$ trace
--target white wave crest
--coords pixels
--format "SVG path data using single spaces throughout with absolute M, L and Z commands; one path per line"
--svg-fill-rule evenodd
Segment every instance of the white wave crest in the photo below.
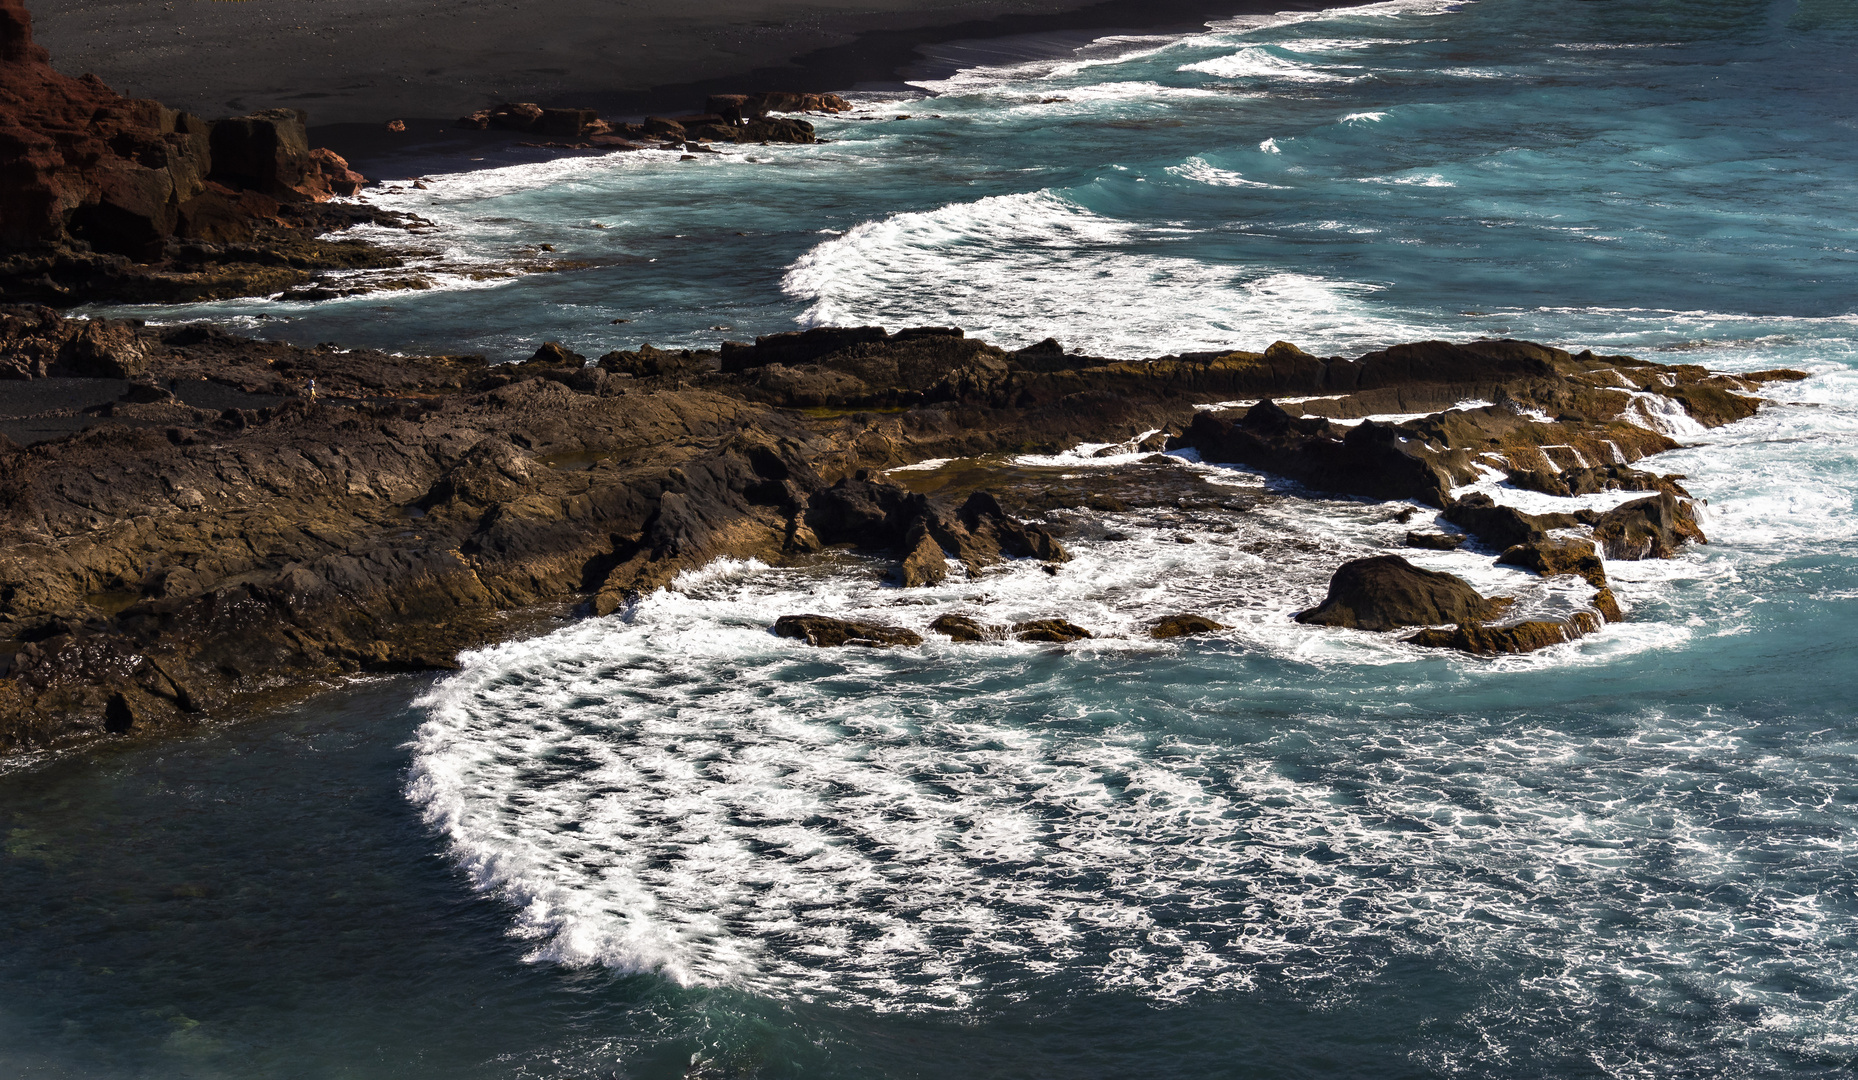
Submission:
M 811 250 L 790 268 L 782 287 L 810 303 L 802 321 L 812 325 L 958 325 L 1001 344 L 1026 345 L 1048 337 L 1105 355 L 1140 357 L 1171 351 L 1258 347 L 1287 336 L 1309 341 L 1354 340 L 1372 324 L 1374 336 L 1400 332 L 1382 315 L 1370 315 L 1363 302 L 1375 286 L 1293 273 L 1250 274 L 1239 268 L 1129 250 L 1143 234 L 1136 226 L 1099 215 L 1054 192 L 1039 192 L 995 197 L 867 222 Z
M 1179 71 L 1209 74 L 1225 79 L 1258 79 L 1279 82 L 1304 83 L 1328 83 L 1352 81 L 1359 76 L 1341 74 L 1334 68 L 1302 63 L 1279 56 L 1259 47 L 1247 47 L 1236 53 L 1180 66 Z

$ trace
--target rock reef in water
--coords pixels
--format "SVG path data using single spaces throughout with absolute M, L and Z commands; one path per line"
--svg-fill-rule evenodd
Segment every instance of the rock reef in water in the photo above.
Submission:
M 762 93 L 750 95 L 714 95 L 707 100 L 705 113 L 673 117 L 649 117 L 640 123 L 603 120 L 596 110 L 581 108 L 547 108 L 535 103 L 505 103 L 460 117 L 454 125 L 466 130 L 503 130 L 576 141 L 541 144 L 576 149 L 636 150 L 653 145 L 675 149 L 693 149 L 694 145 L 715 142 L 742 144 L 810 144 L 819 141 L 812 124 L 791 116 L 776 116 L 771 113 L 835 113 L 848 111 L 853 107 L 836 94 Z
M 1084 442 L 1132 445 L 1148 432 L 1169 430 L 1216 462 L 1222 446 L 1266 446 L 1283 473 L 1336 490 L 1435 496 L 1479 543 L 1518 567 L 1596 582 L 1597 541 L 1614 557 L 1657 556 L 1702 538 L 1676 480 L 1658 477 L 1646 497 L 1601 515 L 1520 515 L 1475 496 L 1449 501 L 1461 459 L 1506 470 L 1619 453 L 1626 465 L 1675 441 L 1619 419 L 1642 394 L 1665 396 L 1708 425 L 1754 412 L 1754 380 L 1510 343 L 1426 344 L 1355 361 L 1318 360 L 1291 349 L 1121 361 L 1070 355 L 1053 345 L 1007 351 L 950 330 L 819 329 L 706 351 L 616 350 L 591 365 L 569 349 L 543 347 L 528 362 L 491 368 L 480 357 L 411 357 L 243 340 L 206 325 L 152 327 L 19 307 L 0 310 L 0 378 L 14 379 L 0 413 L 0 751 L 71 747 L 113 734 L 163 732 L 306 690 L 350 672 L 449 667 L 458 649 L 508 634 L 507 612 L 610 611 L 719 556 L 802 563 L 841 547 L 881 557 L 899 582 L 924 583 L 1021 557 L 1056 568 L 1069 554 L 1056 531 L 1032 518 L 1043 505 L 1120 506 L 1179 471 L 1171 456 L 1102 471 L 1101 488 L 1026 492 L 1019 517 L 990 494 L 928 497 L 883 481 L 878 471 L 931 458 L 1057 452 Z M 1547 639 L 1550 631 L 1485 618 L 1420 636 L 1421 643 L 1487 652 Z M 1338 418 L 1367 415 L 1390 404 L 1428 417 L 1391 425 L 1350 449 L 1359 471 L 1336 467 L 1340 426 L 1314 427 L 1312 407 Z M 1288 396 L 1370 380 L 1374 386 L 1272 413 L 1263 435 L 1244 430 L 1249 410 L 1195 410 L 1202 401 Z M 964 615 L 933 627 L 952 636 L 1074 638 L 1089 631 L 1066 624 L 993 626 Z M 1441 620 L 1476 614 L 1469 596 L 1433 603 Z M 1452 410 L 1473 387 L 1495 405 Z M 1373 608 L 1367 623 L 1403 621 Z
M 122 98 L 94 76 L 73 79 L 54 70 L 46 50 L 34 43 L 24 0 L 0 0 L 0 287 L 8 298 L 66 305 L 98 299 L 162 302 L 267 294 L 307 281 L 317 270 L 392 267 L 398 260 L 364 243 L 320 241 L 319 234 L 360 221 L 396 221 L 359 207 L 323 205 L 334 195 L 353 195 L 365 181 L 332 152 L 308 146 L 303 112 L 280 108 L 210 123 L 151 101 Z
M 1462 579 L 1450 574 L 1422 569 L 1397 556 L 1383 556 L 1347 562 L 1333 574 L 1327 597 L 1320 606 L 1298 614 L 1297 621 L 1305 624 L 1377 631 L 1444 624 L 1478 623 L 1501 612 L 1510 602 L 1506 599 L 1486 599 Z
M 818 615 L 805 614 L 781 616 L 772 629 L 777 636 L 800 639 L 815 647 L 861 646 L 868 647 L 913 646 L 922 644 L 921 636 L 906 629 Z

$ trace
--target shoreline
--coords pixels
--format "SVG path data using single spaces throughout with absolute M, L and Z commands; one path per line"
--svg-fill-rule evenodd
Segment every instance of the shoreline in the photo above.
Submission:
M 1677 447 L 1653 419 L 1623 420 L 1643 394 L 1712 428 L 1754 416 L 1762 382 L 1806 377 L 1790 370 L 1730 375 L 1508 341 L 1405 344 L 1353 359 L 1312 357 L 1293 347 L 1123 360 L 1067 354 L 1050 342 L 1010 352 L 947 329 L 820 328 L 709 350 L 613 352 L 593 362 L 550 343 L 524 363 L 491 368 L 479 357 L 402 357 L 236 338 L 205 323 L 155 327 L 17 308 L 0 311 L 0 342 L 13 354 L 45 356 L 46 393 L 91 393 L 13 420 L 52 427 L 0 445 L 0 756 L 176 733 L 318 692 L 345 675 L 453 669 L 460 649 L 508 639 L 524 611 L 608 615 L 716 558 L 757 559 L 776 567 L 876 556 L 903 589 L 941 583 L 957 559 L 970 580 L 1013 558 L 1062 574 L 1067 544 L 1113 539 L 1075 513 L 1104 507 L 1163 516 L 1203 480 L 1161 453 L 1177 449 L 1291 480 L 1307 491 L 1405 504 L 1406 548 L 1444 551 L 1465 545 L 1543 578 L 1574 574 L 1593 594 L 1568 618 L 1478 595 L 1461 578 L 1424 572 L 1384 553 L 1336 569 L 1328 603 L 1297 621 L 1377 631 L 1417 628 L 1416 645 L 1479 655 L 1526 652 L 1576 639 L 1622 618 L 1601 559 L 1669 558 L 1702 536 L 1679 480 L 1625 465 Z M 986 465 L 990 455 L 1064 454 L 1083 443 L 1120 447 L 1128 462 L 1076 488 Z M 1513 487 L 1568 501 L 1549 513 L 1523 512 L 1476 489 L 1499 448 Z M 1092 635 L 1068 624 L 996 626 L 946 615 L 956 641 L 1012 633 L 1054 643 Z M 815 646 L 873 637 L 874 623 L 807 626 Z M 947 476 L 885 471 L 930 460 L 952 462 Z M 1441 590 L 1437 606 L 1400 610 L 1414 591 Z M 1197 613 L 1154 610 L 1144 617 L 1200 619 L 1200 633 L 1221 629 Z M 1570 497 L 1606 493 L 1619 505 L 1596 511 Z M 1361 561 L 1377 565 L 1359 582 L 1347 575 Z
M 76 76 L 94 71 L 119 92 L 212 116 L 273 107 L 308 109 L 312 144 L 331 148 L 372 179 L 404 179 L 430 172 L 495 167 L 472 159 L 520 140 L 505 133 L 458 130 L 454 118 L 500 102 L 532 100 L 547 106 L 592 108 L 615 119 L 692 112 L 712 93 L 819 92 L 902 87 L 901 73 L 937 62 L 921 54 L 926 46 L 1008 42 L 1007 56 L 975 54 L 974 64 L 1061 53 L 1068 44 L 1041 50 L 1038 37 L 1178 32 L 1241 16 L 1360 6 L 1370 0 L 1166 0 L 1133 10 L 1119 2 L 957 3 L 899 2 L 863 5 L 857 10 L 779 9 L 798 16 L 770 27 L 752 16 L 774 6 L 762 0 L 740 0 L 702 26 L 676 18 L 673 4 L 649 3 L 634 22 L 616 26 L 597 4 L 552 10 L 550 20 L 475 23 L 466 31 L 453 19 L 443 35 L 420 30 L 440 51 L 439 66 L 469 53 L 482 67 L 430 76 L 381 74 L 394 69 L 401 40 L 389 18 L 364 42 L 346 29 L 328 41 L 329 53 L 312 65 L 304 52 L 313 25 L 280 36 L 256 5 L 196 5 L 197 11 L 175 12 L 145 0 L 119 0 L 109 7 L 72 0 L 41 0 L 33 5 L 37 34 L 59 70 Z M 526 76 L 510 69 L 543 41 L 551 66 Z M 366 6 L 364 0 L 319 6 L 319 19 L 346 20 Z M 621 43 L 654 57 L 648 66 L 614 64 Z M 411 9 L 396 17 L 409 33 L 434 21 Z M 215 21 L 168 28 L 181 15 Z M 388 120 L 403 120 L 405 132 L 387 132 Z M 739 31 L 720 52 L 715 38 Z M 585 41 L 562 42 L 577 27 Z

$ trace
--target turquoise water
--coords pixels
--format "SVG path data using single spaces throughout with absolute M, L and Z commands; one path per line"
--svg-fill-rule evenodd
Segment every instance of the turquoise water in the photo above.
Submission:
M 1847 3 L 1480 3 L 1407 3 L 1218 27 L 1192 37 L 1112 40 L 1044 62 L 952 72 L 915 98 L 866 96 L 853 116 L 820 122 L 831 143 L 687 161 L 656 153 L 515 166 L 376 197 L 429 216 L 442 290 L 311 305 L 248 301 L 187 309 L 297 340 L 524 354 L 545 338 L 579 348 L 710 343 L 810 322 L 953 323 L 1010 345 L 1047 337 L 1116 356 L 1289 339 L 1315 351 L 1352 351 L 1420 337 L 1502 334 L 1732 369 L 1805 368 L 1754 421 L 1708 433 L 1667 420 L 1687 446 L 1656 461 L 1705 499 L 1710 544 L 1669 562 L 1608 565 L 1631 621 L 1534 656 L 1482 662 L 1290 623 L 1344 558 L 1397 548 L 1405 529 L 1383 505 L 1287 497 L 1266 477 L 1194 463 L 1229 508 L 1091 515 L 1057 579 L 1019 567 L 921 592 L 882 588 L 874 571 L 717 564 L 622 614 L 480 652 L 445 680 L 380 680 L 199 740 L 44 764 L 0 779 L 0 1072 L 96 1077 L 1846 1076 L 1858 1061 L 1858 724 L 1848 676 L 1858 652 L 1858 314 L 1854 308 L 1858 17 Z M 769 637 L 773 617 L 797 609 L 870 613 L 916 627 L 953 606 L 1004 618 L 1066 615 L 1102 636 L 1066 650 L 1007 643 L 839 655 Z M 1552 612 L 1572 599 L 1473 552 L 1413 557 Z M 1141 639 L 1145 618 L 1201 610 L 1234 629 L 1173 644 Z M 474 282 L 541 242 L 592 269 Z M 1061 472 L 1132 467 L 1085 451 L 1021 464 Z

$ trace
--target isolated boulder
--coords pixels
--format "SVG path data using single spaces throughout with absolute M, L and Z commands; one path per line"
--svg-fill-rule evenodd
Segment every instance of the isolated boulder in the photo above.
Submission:
M 1149 631 L 1150 637 L 1156 639 L 1169 639 L 1185 636 L 1204 634 L 1229 629 L 1225 625 L 1201 616 L 1190 614 L 1177 614 L 1163 619 L 1154 624 Z
M 1064 619 L 1040 619 L 1013 624 L 1012 633 L 1019 641 L 1065 644 L 1094 637 L 1091 632 Z
M 912 646 L 923 644 L 921 636 L 907 629 L 809 614 L 780 616 L 773 628 L 775 634 L 782 637 L 800 639 L 815 647 L 862 646 L 867 647 Z
M 1298 614 L 1297 621 L 1306 624 L 1380 631 L 1403 627 L 1482 622 L 1507 607 L 1507 600 L 1488 600 L 1456 575 L 1418 568 L 1399 556 L 1384 556 L 1347 562 L 1334 573 L 1326 600 L 1316 608 Z

